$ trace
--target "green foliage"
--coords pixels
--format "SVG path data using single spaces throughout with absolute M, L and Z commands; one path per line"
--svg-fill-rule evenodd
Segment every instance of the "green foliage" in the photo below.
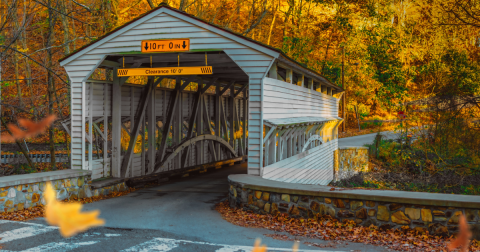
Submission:
M 373 117 L 375 118 L 371 120 L 377 120 L 379 121 L 368 122 L 364 122 L 360 124 L 362 129 L 370 128 L 374 127 L 375 128 L 382 127 L 384 123 L 383 123 L 379 117 Z M 363 119 L 362 116 L 362 114 L 360 114 L 361 119 Z
M 324 76 L 332 82 L 338 85 L 338 86 L 342 86 L 341 83 L 341 64 L 335 63 L 337 62 L 326 61 L 322 72 L 323 76 Z
M 310 56 L 309 58 L 310 53 L 314 50 L 313 44 L 310 38 L 305 37 L 301 38 L 297 37 L 291 37 L 285 36 L 284 38 L 283 36 L 282 51 L 283 51 L 293 59 L 297 61 L 306 65 L 309 65 L 310 61 Z
M 4 81 L 2 82 L 0 82 L 0 88 L 2 88 L 2 89 L 7 87 L 14 86 L 15 84 L 14 82 Z
M 402 68 L 403 66 L 398 57 L 399 49 L 394 41 L 395 33 L 393 29 L 389 28 L 385 28 L 378 31 L 365 29 L 363 31 L 370 40 L 370 42 L 367 48 L 368 53 L 367 58 L 371 63 L 374 73 L 373 78 L 382 84 L 376 92 L 377 98 L 389 108 L 399 101 L 403 100 L 407 95 L 406 79 L 408 74 Z
M 451 49 L 444 54 L 441 59 L 442 63 L 448 68 L 447 76 L 449 83 L 453 83 L 456 85 L 449 85 L 450 89 L 446 88 L 442 94 L 455 94 L 472 95 L 479 94 L 480 88 L 480 75 L 479 73 L 480 69 L 477 62 L 469 61 L 468 57 L 466 53 Z

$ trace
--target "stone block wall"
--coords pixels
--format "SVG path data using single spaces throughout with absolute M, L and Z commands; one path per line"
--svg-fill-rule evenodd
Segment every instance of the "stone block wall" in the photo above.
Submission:
M 346 179 L 351 177 L 361 171 L 368 171 L 368 147 L 339 147 L 339 149 L 335 151 L 334 156 L 334 181 L 338 181 L 342 179 Z
M 11 212 L 45 204 L 45 200 L 43 194 L 48 180 L 56 191 L 58 201 L 59 200 L 90 197 L 94 196 L 107 195 L 111 192 L 116 191 L 123 191 L 127 189 L 124 181 L 118 184 L 98 189 L 92 190 L 90 186 L 91 182 L 91 171 L 77 173 L 64 176 L 65 178 L 53 179 L 60 176 L 50 176 L 48 171 L 42 174 L 36 174 L 35 178 L 31 179 L 27 179 L 21 178 L 32 174 L 30 174 L 2 177 L 0 183 L 0 212 Z M 57 173 L 62 171 L 56 171 L 51 173 Z
M 126 182 L 122 182 L 114 185 L 103 187 L 98 189 L 94 189 L 92 190 L 93 194 L 93 196 L 96 196 L 107 195 L 113 192 L 122 192 L 128 189 L 128 186 L 124 183 Z
M 231 207 L 236 207 L 262 214 L 278 214 L 283 213 L 295 218 L 315 218 L 322 215 L 329 215 L 341 221 L 348 220 L 354 220 L 358 225 L 368 226 L 373 225 L 383 228 L 398 228 L 403 226 L 407 226 L 421 232 L 430 231 L 428 233 L 443 236 L 447 236 L 457 232 L 459 217 L 463 213 L 471 226 L 479 227 L 479 209 L 471 209 L 450 207 L 404 204 L 392 202 L 384 202 L 364 200 L 353 200 L 341 198 L 318 197 L 313 196 L 283 193 L 278 193 L 271 191 L 262 191 L 245 188 L 241 185 L 234 182 L 230 181 L 229 199 Z

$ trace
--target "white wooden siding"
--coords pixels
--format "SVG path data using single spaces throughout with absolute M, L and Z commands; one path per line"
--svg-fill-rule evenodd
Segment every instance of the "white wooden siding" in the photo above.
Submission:
M 337 99 L 334 97 L 302 87 L 267 77 L 264 79 L 263 110 L 263 119 L 269 119 L 299 117 L 311 116 L 336 117 L 338 116 L 338 108 Z
M 338 147 L 338 123 L 327 123 L 320 132 L 320 139 L 322 139 L 322 144 L 306 151 L 264 167 L 262 176 L 267 179 L 292 183 L 313 184 L 327 185 L 333 178 L 333 156 L 334 152 Z M 270 119 L 300 117 L 338 117 L 338 103 L 336 98 L 306 88 L 270 78 L 264 78 L 263 85 L 263 99 L 257 100 L 263 102 L 262 107 L 263 119 Z M 251 102 L 254 102 L 258 98 L 250 96 Z
M 120 52 L 141 51 L 140 41 L 150 39 L 190 38 L 191 49 L 222 49 L 249 75 L 250 83 L 250 97 L 259 97 L 261 88 L 261 81 L 274 57 L 278 57 L 278 52 L 268 49 L 219 29 L 199 22 L 191 18 L 180 15 L 168 9 L 160 9 L 157 13 L 153 13 L 142 18 L 125 28 L 109 36 L 105 39 L 85 49 L 77 55 L 62 62 L 72 82 L 72 166 L 86 167 L 82 163 L 82 117 L 88 117 L 89 106 L 82 99 L 82 83 L 106 55 Z M 260 121 L 261 105 L 257 98 L 255 101 L 249 103 L 249 137 L 248 141 L 249 151 L 248 174 L 259 175 L 261 163 L 261 125 Z M 93 117 L 102 116 L 101 102 L 96 96 L 104 93 L 111 94 L 111 89 L 97 89 L 98 83 L 94 87 Z M 124 86 L 122 90 L 122 116 L 129 116 L 131 109 L 130 99 L 126 99 L 130 94 L 130 87 Z M 163 116 L 164 106 L 169 101 L 165 103 L 156 103 L 156 116 Z M 134 90 L 134 100 L 138 100 L 140 93 Z M 165 91 L 156 91 L 156 97 L 163 96 Z M 85 114 L 82 114 L 82 104 L 85 108 Z M 213 105 L 209 111 L 213 117 Z M 136 111 L 136 103 L 134 102 L 134 111 Z M 115 106 L 115 104 L 107 104 L 107 106 Z M 185 97 L 186 100 L 192 97 Z M 186 116 L 188 111 L 184 111 Z M 111 100 L 110 96 L 107 100 Z
M 264 168 L 263 178 L 277 181 L 293 183 L 326 185 L 333 180 L 333 172 L 334 152 L 338 147 L 338 139 L 334 139 L 334 140 L 324 143 L 316 147 L 265 167 Z
M 111 116 L 111 84 L 105 83 L 92 83 L 87 82 L 86 85 L 87 87 L 85 91 L 86 93 L 86 101 L 90 101 L 90 85 L 93 85 L 93 117 L 99 117 L 104 116 L 105 110 L 105 105 L 107 108 L 107 116 Z M 90 113 L 90 102 L 86 102 L 86 117 L 90 116 L 89 111 Z
M 96 160 L 92 160 L 92 179 L 96 179 L 104 177 L 108 177 L 110 174 L 109 175 L 110 169 L 110 159 L 105 160 L 105 161 L 102 159 L 98 159 Z M 89 167 L 89 161 L 85 161 L 86 163 L 86 167 Z M 104 165 L 105 163 L 105 167 Z

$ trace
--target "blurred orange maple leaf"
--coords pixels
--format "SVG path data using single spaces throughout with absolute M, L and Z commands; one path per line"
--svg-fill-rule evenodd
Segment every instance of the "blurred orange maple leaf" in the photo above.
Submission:
M 10 136 L 5 136 L 3 140 L 10 141 L 30 137 L 42 133 L 55 121 L 56 117 L 55 115 L 50 115 L 46 117 L 41 121 L 36 123 L 27 119 L 19 119 L 18 124 L 22 127 L 26 129 L 26 132 L 13 124 L 8 124 L 7 126 L 10 131 L 12 135 Z
M 464 215 L 461 215 L 459 219 L 459 232 L 456 238 L 446 246 L 450 252 L 459 247 L 461 247 L 461 252 L 467 252 L 469 247 L 470 239 L 472 235 L 471 231 L 469 229 L 466 219 Z
M 253 250 L 250 252 L 267 252 L 267 246 L 265 245 L 260 245 L 261 241 L 261 239 L 259 238 L 257 238 L 254 244 Z M 296 252 L 298 251 L 299 243 L 296 241 L 293 246 L 292 251 L 292 252 Z
M 260 237 L 259 239 L 258 237 L 255 241 L 253 249 L 251 252 L 267 252 L 267 248 L 266 245 L 260 245 L 261 241 Z
M 82 232 L 92 227 L 104 225 L 105 221 L 102 219 L 97 219 L 97 216 L 101 213 L 98 210 L 85 213 L 81 213 L 82 204 L 74 202 L 72 203 L 62 203 L 56 199 L 56 194 L 50 183 L 47 183 L 44 196 L 46 201 L 45 212 L 45 216 L 46 220 L 50 225 L 59 226 L 61 235 L 64 237 L 70 237 L 80 232 Z

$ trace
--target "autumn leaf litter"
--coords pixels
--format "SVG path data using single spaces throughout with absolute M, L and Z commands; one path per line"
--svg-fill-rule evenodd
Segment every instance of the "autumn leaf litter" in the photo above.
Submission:
M 398 251 L 447 251 L 447 244 L 454 240 L 454 237 L 445 238 L 431 235 L 427 233 L 421 233 L 407 227 L 403 227 L 395 230 L 389 229 L 382 230 L 378 227 L 372 225 L 369 227 L 358 226 L 353 220 L 347 220 L 343 223 L 327 215 L 314 219 L 298 219 L 290 217 L 286 214 L 272 215 L 264 215 L 230 207 L 227 200 L 216 205 L 216 209 L 224 219 L 233 224 L 244 227 L 264 228 L 279 233 L 286 233 L 295 237 L 299 236 L 307 238 L 328 241 L 328 243 L 324 244 L 309 242 L 304 242 L 304 244 L 317 247 L 330 247 L 334 248 L 340 242 L 354 242 L 375 245 Z M 276 239 L 285 240 L 292 240 L 289 236 L 282 234 L 270 234 L 266 236 Z M 469 251 L 480 251 L 480 242 L 474 240 L 470 244 Z

